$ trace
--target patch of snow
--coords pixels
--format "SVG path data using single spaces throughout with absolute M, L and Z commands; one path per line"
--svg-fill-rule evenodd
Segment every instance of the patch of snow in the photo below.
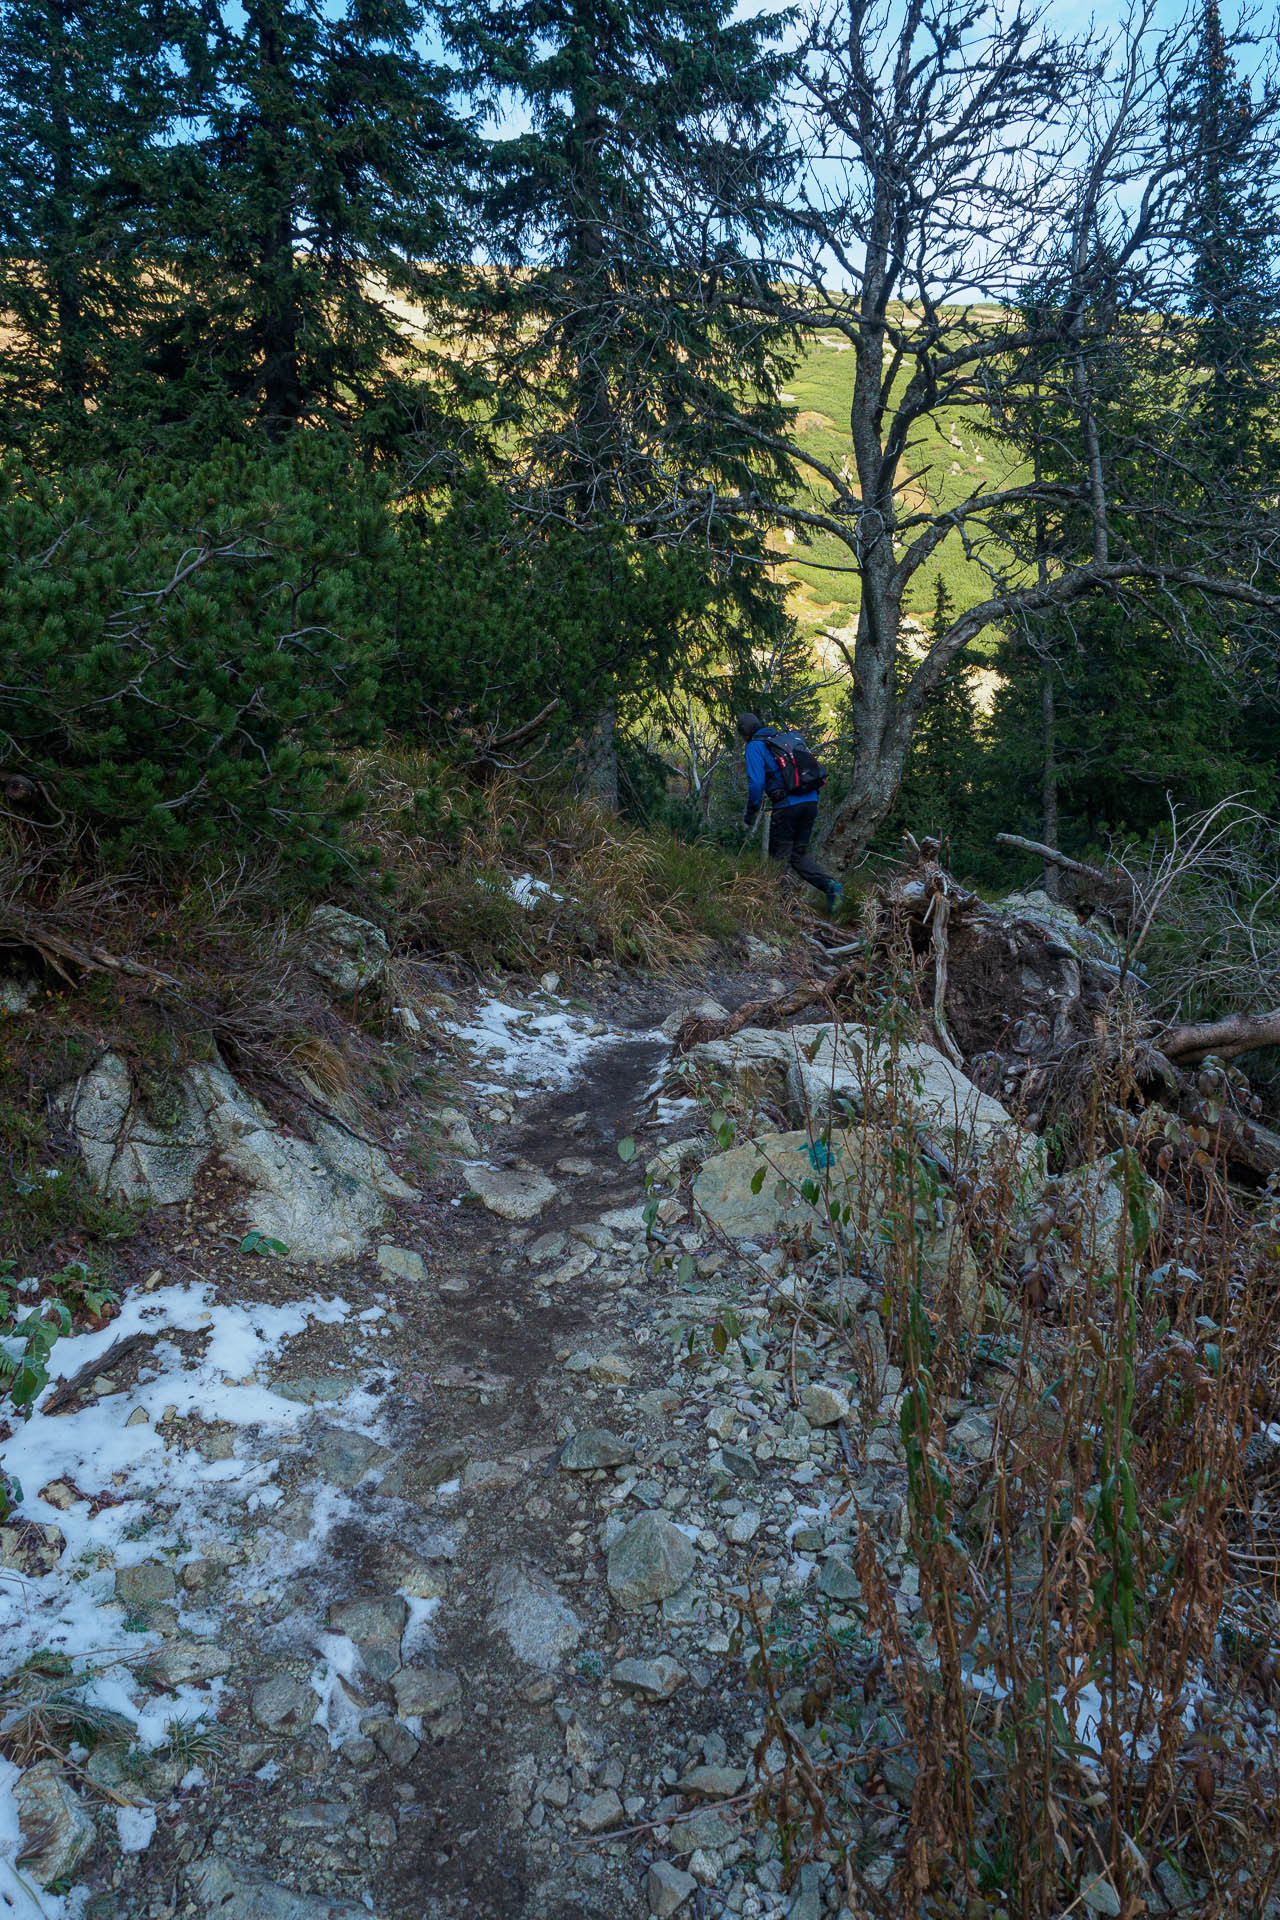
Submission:
M 409 1662 L 419 1653 L 434 1643 L 434 1637 L 430 1629 L 430 1624 L 440 1605 L 439 1597 L 423 1598 L 400 1590 L 400 1596 L 405 1600 L 409 1610 L 409 1618 L 402 1637 L 402 1651 L 405 1662 Z
M 574 1014 L 563 1002 L 546 1014 L 510 1006 L 495 997 L 481 1002 L 470 1020 L 454 1023 L 452 1031 L 479 1054 L 490 1067 L 496 1066 L 513 1080 L 539 1080 L 548 1085 L 568 1086 L 578 1074 L 589 1054 L 617 1035 L 589 1031 L 596 1024 L 589 1016 Z
M 351 1312 L 342 1297 L 304 1299 L 295 1303 L 215 1302 L 210 1283 L 164 1286 L 128 1297 L 117 1319 L 99 1332 L 63 1338 L 52 1352 L 52 1381 L 32 1415 L 0 1447 L 0 1467 L 23 1484 L 22 1518 L 58 1529 L 67 1544 L 53 1573 L 30 1578 L 11 1572 L 0 1585 L 0 1673 L 10 1670 L 43 1646 L 73 1657 L 89 1702 L 120 1714 L 148 1752 L 167 1745 L 171 1723 L 215 1718 L 226 1684 L 220 1679 L 149 1696 L 134 1674 L 159 1643 L 156 1633 L 126 1631 L 114 1588 L 115 1569 L 159 1556 L 175 1566 L 226 1544 L 228 1508 L 267 1514 L 283 1497 L 274 1479 L 279 1462 L 258 1452 L 264 1442 L 291 1441 L 316 1410 L 274 1394 L 267 1381 L 284 1344 L 316 1322 L 340 1324 Z M 117 1341 L 139 1333 L 154 1337 L 149 1364 L 130 1391 L 90 1400 L 76 1412 L 53 1417 L 39 1410 L 58 1383 L 103 1357 Z M 12 1788 L 19 1770 L 0 1761 L 0 1916 L 44 1913 L 48 1920 L 72 1920 L 82 1904 L 77 1893 L 31 1904 L 12 1866 L 21 1845 Z M 316 1558 L 333 1521 L 350 1510 L 346 1497 L 330 1487 L 318 1497 L 310 1536 L 236 1569 L 241 1595 L 273 1585 Z M 160 1418 L 168 1410 L 254 1431 L 226 1460 L 208 1461 L 171 1426 L 160 1432 Z M 346 1399 L 324 1406 L 325 1418 L 368 1433 L 384 1415 L 380 1401 L 354 1378 Z M 153 1809 L 121 1808 L 121 1847 L 141 1851 L 155 1830 Z M 83 1496 L 65 1511 L 40 1498 L 40 1489 L 55 1480 L 66 1480 Z M 208 1637 L 216 1620 L 193 1607 L 180 1615 L 183 1634 Z M 172 1335 L 205 1335 L 186 1358 Z M 140 1407 L 147 1421 L 126 1424 Z
M 526 872 L 516 876 L 508 876 L 506 890 L 510 898 L 527 910 L 531 910 L 543 900 L 560 901 L 565 897 L 556 891 L 547 883 Z
M 150 1806 L 121 1806 L 116 1809 L 116 1824 L 121 1850 L 125 1854 L 144 1851 L 149 1845 L 156 1831 L 157 1817 L 155 1808 Z

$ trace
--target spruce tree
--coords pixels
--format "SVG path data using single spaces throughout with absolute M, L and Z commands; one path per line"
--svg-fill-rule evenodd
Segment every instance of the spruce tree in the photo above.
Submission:
M 788 336 L 758 317 L 768 223 L 758 210 L 781 185 L 786 165 L 773 103 L 787 62 L 769 47 L 761 23 L 736 18 L 728 0 L 468 0 L 439 11 L 442 33 L 458 59 L 465 84 L 503 128 L 488 142 L 474 195 L 480 265 L 461 288 L 455 316 L 468 352 L 462 389 L 470 419 L 488 421 L 490 455 L 514 497 L 542 523 L 557 522 L 609 547 L 624 529 L 636 554 L 678 550 L 682 588 L 695 564 L 705 581 L 702 633 L 778 626 L 783 591 L 766 567 L 762 532 L 729 522 L 717 502 L 752 490 L 762 470 L 790 485 L 789 464 L 766 446 L 787 418 L 779 390 Z M 663 670 L 643 625 L 632 637 L 619 628 L 600 663 L 598 724 L 583 771 L 588 790 L 611 799 L 615 775 L 610 743 L 629 672 Z M 688 619 L 666 634 L 667 667 L 688 656 Z
M 415 337 L 401 306 L 427 297 L 431 270 L 449 250 L 453 229 L 451 208 L 466 142 L 465 128 L 448 103 L 449 79 L 421 50 L 421 15 L 413 0 L 346 0 L 332 11 L 295 0 L 250 0 L 242 14 L 221 13 L 210 22 L 205 53 L 204 125 L 186 149 L 183 190 L 176 208 L 175 263 L 184 290 L 149 343 L 157 409 L 171 421 L 201 420 L 203 432 L 259 428 L 277 440 L 302 424 L 356 424 L 364 436 L 382 442 L 408 429 L 414 398 Z
M 1224 34 L 1218 0 L 1203 0 L 1196 47 L 1183 76 L 1180 135 L 1190 149 L 1186 193 L 1185 239 L 1190 255 L 1188 306 L 1196 320 L 1195 359 L 1199 373 L 1197 414 L 1203 455 L 1211 483 L 1254 478 L 1275 447 L 1269 380 L 1274 360 L 1274 330 L 1280 307 L 1277 255 L 1278 220 L 1271 146 L 1260 139 L 1253 97 Z
M 461 323 L 484 336 L 493 418 L 523 429 L 517 456 L 546 508 L 579 522 L 614 517 L 668 535 L 679 523 L 686 496 L 712 478 L 735 487 L 749 478 L 761 454 L 750 432 L 731 423 L 744 406 L 758 429 L 781 425 L 777 356 L 782 337 L 742 308 L 738 295 L 757 288 L 764 223 L 757 209 L 783 179 L 784 155 L 773 113 L 785 61 L 768 47 L 761 22 L 737 19 L 726 0 L 522 0 L 463 0 L 441 11 L 441 29 L 460 61 L 465 84 L 493 111 L 528 119 L 528 130 L 495 135 L 487 144 L 475 199 L 484 265 L 470 283 Z M 470 397 L 484 394 L 482 369 L 471 367 Z
M 182 53 L 183 23 L 175 7 L 116 4 L 114 0 L 0 0 L 0 374 L 0 427 L 7 445 L 41 457 L 70 434 L 77 451 L 93 429 L 156 292 L 155 271 L 164 249 L 157 216 L 169 186 L 172 129 L 188 98 Z

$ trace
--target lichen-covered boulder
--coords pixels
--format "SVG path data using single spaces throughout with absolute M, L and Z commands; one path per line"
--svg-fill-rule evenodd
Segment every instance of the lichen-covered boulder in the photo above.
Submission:
M 329 1262 L 360 1255 L 381 1226 L 387 1200 L 413 1198 L 413 1190 L 397 1177 L 383 1152 L 334 1120 L 315 1119 L 311 1141 L 287 1134 L 221 1064 L 197 1063 L 145 1097 L 124 1059 L 108 1051 L 76 1083 L 64 1090 L 59 1102 L 96 1186 L 113 1197 L 165 1205 L 187 1201 L 204 1166 L 218 1162 L 244 1184 L 243 1225 L 281 1242 L 295 1259 Z
M 321 906 L 312 913 L 303 934 L 303 954 L 311 971 L 345 997 L 351 997 L 380 983 L 386 974 L 389 951 L 388 941 L 382 930 L 373 923 L 335 906 Z

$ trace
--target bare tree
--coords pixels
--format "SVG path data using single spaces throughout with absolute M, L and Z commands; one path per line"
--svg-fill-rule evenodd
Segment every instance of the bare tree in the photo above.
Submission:
M 796 112 L 804 128 L 803 185 L 793 214 L 797 256 L 776 270 L 768 295 L 797 326 L 843 337 L 853 354 L 849 457 L 839 466 L 791 442 L 808 484 L 800 497 L 741 496 L 738 509 L 839 540 L 861 585 L 856 641 L 845 647 L 856 752 L 855 778 L 826 840 L 838 862 L 857 856 L 894 804 L 916 722 L 956 655 L 986 628 L 1025 626 L 1092 593 L 1143 594 L 1176 631 L 1189 628 L 1188 610 L 1212 598 L 1272 616 L 1280 612 L 1262 565 L 1280 542 L 1274 499 L 1215 505 L 1179 486 L 1179 420 L 1187 413 L 1188 360 L 1178 344 L 1186 151 L 1177 142 L 1174 94 L 1195 36 L 1190 25 L 1157 31 L 1154 0 L 1140 0 L 1109 42 L 1058 36 L 1036 5 L 989 6 L 975 0 L 821 0 L 807 19 Z M 901 630 L 904 596 L 949 535 L 985 570 L 987 593 L 952 621 L 908 669 Z M 1009 443 L 1009 484 L 976 483 L 958 503 L 941 498 L 942 471 L 923 451 L 925 425 L 962 409 Z M 1130 360 L 1166 426 L 1138 464 L 1115 460 L 1100 425 L 1100 391 L 1124 391 Z M 1067 458 L 1040 463 L 1051 398 Z M 1259 126 L 1275 120 L 1276 92 L 1268 77 L 1254 88 Z

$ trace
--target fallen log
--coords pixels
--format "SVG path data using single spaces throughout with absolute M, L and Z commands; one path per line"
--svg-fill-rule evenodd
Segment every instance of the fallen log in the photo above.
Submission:
M 1195 1064 L 1210 1054 L 1227 1060 L 1260 1048 L 1280 1046 L 1280 1007 L 1267 1013 L 1258 1015 L 1235 1015 L 1213 1022 L 1186 1023 L 1166 1030 L 1155 1037 L 1155 1044 L 1168 1059 L 1183 1064 Z
M 1077 860 L 1045 844 L 1018 835 L 1001 832 L 995 836 L 998 844 L 1007 845 L 1038 856 L 1047 863 L 1111 887 L 1123 883 L 1120 875 Z
M 728 1037 L 746 1027 L 776 1028 L 795 1015 L 821 1002 L 827 1005 L 833 1019 L 838 1018 L 837 996 L 862 976 L 862 967 L 854 961 L 825 979 L 805 981 L 777 996 L 747 1003 L 725 1019 L 713 1020 L 692 1014 L 679 1028 L 672 1044 L 674 1054 L 681 1055 L 708 1041 Z

